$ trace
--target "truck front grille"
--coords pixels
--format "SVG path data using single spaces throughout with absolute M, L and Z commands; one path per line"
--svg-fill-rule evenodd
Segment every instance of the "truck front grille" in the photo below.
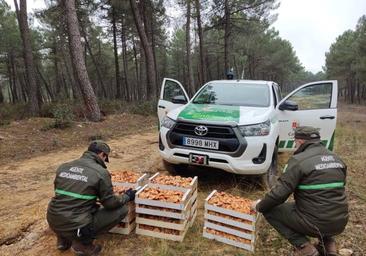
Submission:
M 169 134 L 168 139 L 172 145 L 187 148 L 194 148 L 196 147 L 187 146 L 183 145 L 183 137 L 187 137 L 200 139 L 213 140 L 219 141 L 219 149 L 217 150 L 210 149 L 209 151 L 234 152 L 240 147 L 240 143 L 235 133 L 232 128 L 233 127 L 228 126 L 208 125 L 202 124 L 197 124 L 178 122 Z M 204 136 L 198 136 L 194 131 L 195 127 L 199 126 L 203 125 L 208 128 L 208 133 Z M 196 149 L 201 149 L 200 147 Z

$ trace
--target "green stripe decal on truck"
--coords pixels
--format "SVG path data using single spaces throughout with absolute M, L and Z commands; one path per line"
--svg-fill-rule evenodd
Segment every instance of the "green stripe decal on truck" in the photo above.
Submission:
M 321 189 L 338 188 L 343 188 L 344 186 L 344 182 L 335 182 L 333 183 L 318 184 L 310 185 L 300 185 L 299 184 L 298 189 L 303 190 L 316 190 Z
M 286 143 L 286 141 L 282 140 L 279 142 L 279 148 L 284 148 Z
M 59 189 L 55 189 L 55 193 L 58 194 L 64 195 L 72 197 L 79 199 L 88 200 L 96 199 L 97 197 L 94 195 L 84 195 L 72 192 L 66 191 Z
M 178 118 L 190 120 L 198 120 L 219 121 L 233 121 L 239 123 L 240 115 L 240 106 L 213 105 L 203 104 L 196 104 L 190 103 L 192 104 L 187 105 L 183 111 L 179 114 Z
M 285 148 L 290 149 L 295 148 L 295 141 L 293 140 L 281 140 L 279 143 L 279 148 Z M 321 143 L 326 146 L 328 142 L 328 140 L 322 140 Z M 331 141 L 330 145 L 328 147 L 330 150 L 333 145 L 331 143 L 333 142 Z M 332 139 L 334 140 L 333 136 Z
M 293 148 L 295 144 L 294 141 L 295 140 L 289 140 L 287 143 L 286 149 L 287 148 Z

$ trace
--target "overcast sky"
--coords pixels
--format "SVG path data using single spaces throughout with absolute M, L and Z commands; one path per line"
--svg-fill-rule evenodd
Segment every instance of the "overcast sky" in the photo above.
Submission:
M 350 29 L 354 30 L 358 20 L 362 15 L 366 14 L 366 0 L 282 0 L 280 8 L 277 11 L 278 15 L 278 19 L 273 25 L 280 33 L 281 37 L 290 41 L 294 48 L 298 57 L 307 70 L 314 72 L 321 71 L 325 63 L 325 54 L 329 49 L 330 45 L 335 41 L 336 37 L 340 35 L 346 30 Z
M 281 37 L 290 41 L 293 46 L 300 61 L 306 69 L 315 73 L 322 70 L 322 68 L 325 64 L 325 52 L 329 50 L 330 45 L 335 41 L 336 37 L 343 33 L 345 30 L 354 29 L 359 18 L 366 13 L 366 0 L 281 0 L 281 5 L 276 11 L 278 14 L 278 19 L 273 25 L 280 33 Z M 35 8 L 45 8 L 44 0 L 28 0 L 28 10 L 30 11 Z M 13 8 L 13 0 L 6 0 L 10 4 Z

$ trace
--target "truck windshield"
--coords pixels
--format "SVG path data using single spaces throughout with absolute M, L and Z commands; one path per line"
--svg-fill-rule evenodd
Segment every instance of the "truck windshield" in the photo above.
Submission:
M 204 104 L 227 105 L 243 106 L 264 107 L 268 107 L 270 102 L 269 89 L 267 85 L 256 84 L 240 83 L 211 83 L 206 85 L 198 95 L 194 98 L 193 103 L 196 104 Z

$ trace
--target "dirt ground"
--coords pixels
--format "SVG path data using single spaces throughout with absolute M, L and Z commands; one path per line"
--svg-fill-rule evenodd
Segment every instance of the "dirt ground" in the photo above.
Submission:
M 18 122 L 0 128 L 0 239 L 0 255 L 74 255 L 70 252 L 59 253 L 55 248 L 55 237 L 48 227 L 45 219 L 46 207 L 53 194 L 53 182 L 55 170 L 59 164 L 79 157 L 92 136 L 99 135 L 107 140 L 113 151 L 110 158 L 109 170 L 128 169 L 143 173 L 166 172 L 158 153 L 156 118 L 126 115 L 120 116 L 111 116 L 101 124 L 81 124 L 63 131 L 48 130 L 45 135 L 41 129 L 47 120 L 31 119 Z M 207 239 L 202 237 L 203 219 L 203 200 L 214 188 L 255 199 L 264 195 L 265 191 L 259 184 L 257 179 L 252 177 L 241 177 L 217 170 L 190 168 L 180 175 L 199 175 L 199 212 L 195 224 L 188 232 L 184 241 L 180 243 L 134 235 L 127 236 L 108 234 L 103 235 L 97 240 L 103 247 L 103 255 L 252 255 L 245 251 Z M 342 105 L 339 112 L 336 136 L 336 152 L 349 164 L 347 190 L 350 206 L 350 220 L 345 232 L 338 237 L 339 247 L 352 249 L 355 255 L 366 255 L 366 178 L 364 164 L 366 157 L 366 107 L 361 107 Z M 262 220 L 259 227 L 256 255 L 289 255 L 291 249 L 288 243 L 282 238 Z M 280 167 L 284 165 L 289 156 L 281 154 Z M 40 143 L 32 149 L 34 141 Z M 143 128 L 139 128 L 144 121 Z M 58 144 L 51 141 L 56 140 Z

